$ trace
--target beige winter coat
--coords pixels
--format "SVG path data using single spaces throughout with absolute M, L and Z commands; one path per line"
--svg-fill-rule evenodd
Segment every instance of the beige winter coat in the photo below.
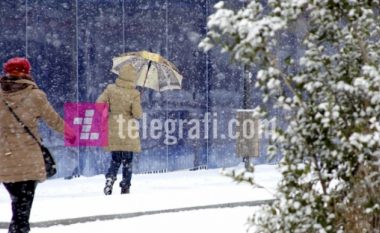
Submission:
M 11 93 L 0 91 L 0 182 L 15 182 L 31 180 L 42 181 L 46 179 L 46 174 L 42 154 L 39 146 L 35 140 L 26 132 L 11 113 L 2 100 L 5 99 L 10 105 L 19 117 L 28 127 L 39 140 L 40 138 L 38 131 L 38 120 L 41 118 L 52 128 L 59 132 L 63 133 L 64 127 L 64 122 L 49 103 L 45 93 L 33 85 L 21 90 Z
M 109 129 L 108 146 L 106 149 L 109 151 L 122 151 L 141 152 L 141 145 L 138 126 L 136 123 L 141 117 L 143 112 L 141 106 L 140 93 L 135 87 L 136 72 L 132 65 L 125 65 L 120 71 L 119 76 L 114 84 L 110 84 L 98 98 L 96 102 L 103 103 L 107 103 L 109 106 Z

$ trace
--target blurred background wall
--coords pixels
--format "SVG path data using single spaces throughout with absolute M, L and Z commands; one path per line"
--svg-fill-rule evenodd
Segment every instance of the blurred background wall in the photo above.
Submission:
M 226 134 L 228 120 L 235 117 L 237 109 L 243 108 L 243 67 L 230 63 L 228 56 L 215 50 L 205 54 L 197 46 L 207 32 L 207 16 L 214 11 L 213 6 L 218 0 L 43 0 L 1 0 L 0 5 L 0 63 L 14 56 L 26 56 L 32 63 L 32 74 L 37 83 L 47 94 L 49 100 L 62 116 L 64 102 L 93 102 L 108 84 L 113 82 L 116 76 L 110 72 L 113 57 L 124 52 L 146 50 L 161 54 L 176 65 L 184 77 L 182 90 L 159 93 L 144 89 L 143 100 L 143 107 L 148 119 L 157 118 L 162 120 L 171 119 L 203 119 L 206 113 L 210 112 L 217 116 L 220 134 Z M 166 145 L 164 141 L 165 137 L 158 139 L 147 138 L 142 141 L 144 151 L 135 157 L 134 172 L 169 171 L 204 166 L 210 168 L 234 166 L 242 160 L 235 155 L 235 141 L 222 136 L 216 139 L 188 139 L 185 128 L 185 137 L 173 145 Z M 108 167 L 110 155 L 101 148 L 68 148 L 63 146 L 62 138 L 42 124 L 43 136 L 46 144 L 53 150 L 59 166 L 58 178 L 69 176 L 74 172 L 89 176 L 103 173 Z M 250 108 L 261 104 L 260 92 L 252 87 L 250 95 Z M 265 163 L 265 146 L 267 142 L 263 139 L 260 158 L 256 159 L 255 163 Z M 244 2 L 236 0 L 226 0 L 227 5 L 237 9 L 243 6 Z M 203 128 L 202 135 L 212 128 Z M 255 69 L 251 73 L 255 79 Z

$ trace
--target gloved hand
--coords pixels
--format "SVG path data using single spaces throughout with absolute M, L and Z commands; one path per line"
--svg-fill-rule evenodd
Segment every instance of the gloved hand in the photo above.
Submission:
M 76 135 L 74 131 L 70 126 L 66 125 L 65 126 L 65 130 L 64 135 L 65 141 L 69 143 L 70 145 L 74 145 L 74 144 L 76 141 L 77 136 Z

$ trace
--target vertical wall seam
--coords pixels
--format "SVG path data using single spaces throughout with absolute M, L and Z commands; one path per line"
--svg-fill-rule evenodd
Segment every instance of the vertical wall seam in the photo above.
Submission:
M 122 0 L 122 24 L 123 30 L 122 28 L 123 38 L 123 51 L 125 54 L 126 50 L 126 36 L 125 21 L 125 0 Z
M 170 60 L 168 45 L 168 38 L 169 34 L 168 23 L 168 0 L 165 0 L 165 36 L 165 55 L 168 60 Z M 167 159 L 166 163 L 167 171 L 169 170 L 169 145 L 166 145 Z M 168 120 L 168 95 L 166 95 L 166 120 Z
M 206 96 L 207 94 L 206 101 L 206 114 L 210 112 L 209 103 L 210 99 L 209 92 L 209 69 L 209 54 L 210 53 L 206 52 Z M 206 11 L 206 15 L 205 20 L 206 20 L 205 24 L 206 30 L 205 29 L 206 36 L 208 31 L 207 24 L 207 20 L 209 13 L 209 1 L 211 0 L 206 0 L 206 5 L 205 3 Z M 209 163 L 209 145 L 210 137 L 208 137 L 206 143 L 206 164 L 208 167 Z M 207 121 L 207 126 L 208 134 L 209 136 L 210 128 L 210 123 L 211 122 Z
M 78 1 L 80 0 L 75 0 L 75 34 L 76 32 L 75 39 L 76 43 L 75 48 L 76 56 L 76 78 L 77 84 L 76 82 L 77 89 L 76 98 L 76 102 L 79 102 L 79 26 L 78 7 Z M 79 144 L 77 147 L 77 156 L 78 160 L 77 163 L 78 169 L 80 172 L 80 153 Z M 77 108 L 77 112 L 79 111 Z
M 25 57 L 28 58 L 28 0 L 25 0 Z

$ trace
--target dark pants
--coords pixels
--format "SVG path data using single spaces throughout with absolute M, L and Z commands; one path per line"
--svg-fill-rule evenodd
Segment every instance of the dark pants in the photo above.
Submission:
M 29 220 L 34 197 L 35 190 L 37 185 L 37 181 L 24 181 L 26 182 L 4 183 L 5 188 L 6 188 L 10 195 L 12 203 L 12 212 L 13 214 L 9 228 L 9 233 L 28 233 L 30 230 Z
M 114 151 L 110 154 L 112 154 L 112 158 L 110 166 L 106 175 L 106 178 L 110 178 L 114 180 L 116 180 L 117 175 L 119 168 L 121 164 L 123 165 L 122 170 L 122 180 L 120 183 L 120 187 L 123 187 L 122 188 L 131 186 L 132 171 L 133 157 L 133 152 L 119 151 Z

